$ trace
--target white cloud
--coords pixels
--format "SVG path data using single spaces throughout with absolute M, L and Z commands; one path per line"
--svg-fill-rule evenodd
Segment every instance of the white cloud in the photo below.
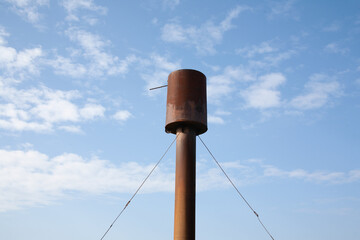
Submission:
M 238 184 L 247 184 L 257 182 L 269 178 L 278 178 L 297 179 L 306 181 L 310 182 L 332 184 L 343 184 L 352 183 L 360 181 L 360 170 L 356 169 L 347 171 L 309 171 L 304 169 L 284 170 L 272 165 L 264 164 L 262 160 L 256 159 L 249 159 L 249 160 L 240 162 L 238 161 L 222 162 L 221 165 L 225 169 Z M 211 168 L 206 171 L 211 171 L 216 172 L 218 169 Z
M 356 169 L 347 171 L 308 171 L 304 169 L 296 169 L 287 171 L 272 165 L 263 164 L 263 161 L 256 159 L 252 159 L 242 162 L 236 161 L 222 162 L 220 163 L 232 180 L 238 186 L 248 185 L 263 181 L 268 181 L 269 178 L 290 179 L 295 179 L 322 184 L 350 184 L 360 181 L 360 170 Z M 197 165 L 199 176 L 197 177 L 199 184 L 199 191 L 228 187 L 231 186 L 219 168 L 211 167 L 210 168 L 205 159 L 199 159 Z
M 96 5 L 93 0 L 63 0 L 62 3 L 64 7 L 68 12 L 72 12 L 76 11 L 80 9 L 85 9 L 93 11 L 98 11 L 104 13 L 106 13 L 107 10 L 104 7 Z
M 154 165 L 153 163 L 148 165 L 141 165 L 135 162 L 126 162 L 117 166 L 110 163 L 109 161 L 96 158 L 86 159 L 78 155 L 70 153 L 65 153 L 54 157 L 50 157 L 40 152 L 33 150 L 22 151 L 4 150 L 0 150 L 0 192 L 0 212 L 40 205 L 47 205 L 65 197 L 71 197 L 68 192 L 72 195 L 79 193 L 95 194 L 114 193 L 133 193 Z M 141 192 L 174 192 L 174 169 L 161 165 L 156 170 L 142 188 Z M 197 180 L 198 178 L 197 190 L 200 191 L 228 186 L 227 180 L 217 168 L 208 168 L 205 161 L 202 165 L 198 161 Z M 237 171 L 238 175 L 240 170 L 243 179 L 240 184 L 247 183 L 246 179 L 251 178 L 249 173 L 249 168 L 237 163 L 224 163 L 223 167 L 227 170 Z
M 317 182 L 332 183 L 336 184 L 345 183 L 350 183 L 355 182 L 360 180 L 360 170 L 352 170 L 347 173 L 345 172 L 336 172 L 320 171 L 310 172 L 303 169 L 297 169 L 289 171 L 285 171 L 273 166 L 269 165 L 263 165 L 264 171 L 264 177 L 283 177 L 301 179 L 308 181 Z
M 227 96 L 232 92 L 234 91 L 233 84 L 233 79 L 225 75 L 217 75 L 209 78 L 208 82 L 207 91 L 208 101 L 211 102 L 217 102 L 222 98 Z
M 249 58 L 251 58 L 257 55 L 267 54 L 270 53 L 275 52 L 279 49 L 273 47 L 268 43 L 270 42 L 262 42 L 261 44 L 257 45 L 252 45 L 254 46 L 238 49 L 236 51 L 237 54 L 244 55 Z
M 213 115 L 209 115 L 208 118 L 208 122 L 210 123 L 219 124 L 223 124 L 226 122 L 219 116 Z
M 177 4 L 178 6 L 180 2 L 180 0 L 162 0 L 163 2 L 163 6 L 166 8 L 172 9 L 172 10 L 176 8 Z
M 98 22 L 99 20 L 97 18 L 88 16 L 83 16 L 83 20 L 89 24 L 91 26 L 95 26 Z
M 282 62 L 289 59 L 298 53 L 301 48 L 297 47 L 293 49 L 282 50 L 273 46 L 270 41 L 266 41 L 256 45 L 248 46 L 240 49 L 236 49 L 236 53 L 242 56 L 249 58 L 249 63 L 247 68 L 258 69 L 270 69 L 277 66 Z
M 345 48 L 341 48 L 338 44 L 334 43 L 330 43 L 326 45 L 324 49 L 326 52 L 333 53 L 345 54 L 349 52 L 349 49 Z
M 218 110 L 214 113 L 217 115 L 223 116 L 227 116 L 231 115 L 231 112 L 226 111 L 222 110 Z
M 164 41 L 171 42 L 182 42 L 187 41 L 187 35 L 186 31 L 190 32 L 190 27 L 188 30 L 184 29 L 183 28 L 181 25 L 173 23 L 169 23 L 171 24 L 167 24 L 163 27 L 162 34 L 162 38 Z
M 131 117 L 133 116 L 129 111 L 125 110 L 120 110 L 116 112 L 113 116 L 113 118 L 121 122 L 125 122 L 126 121 Z
M 76 154 L 67 153 L 51 158 L 44 154 L 34 150 L 24 151 L 20 151 L 0 150 L 0 212 L 17 209 L 29 206 L 50 204 L 55 201 L 66 196 L 68 191 L 92 194 L 99 194 L 113 192 L 124 193 L 133 192 L 139 185 L 143 179 L 150 171 L 153 165 L 143 166 L 133 162 L 128 162 L 118 166 L 114 166 L 108 161 L 95 158 L 87 160 Z M 173 173 L 163 173 L 159 167 L 143 189 L 144 192 L 149 188 L 153 191 L 171 191 L 173 188 Z
M 205 67 L 210 68 L 213 72 L 217 72 L 221 69 L 219 65 L 215 65 L 209 64 L 205 62 L 202 62 L 202 63 Z
M 70 58 L 54 54 L 55 56 L 51 58 L 45 58 L 44 53 L 41 47 L 26 49 L 20 51 L 7 45 L 6 39 L 9 35 L 4 28 L 0 26 L 0 54 L 0 70 L 4 69 L 3 77 L 20 80 L 24 79 L 27 76 L 39 73 L 42 66 L 51 66 L 56 74 L 64 75 L 78 78 L 83 77 L 97 77 L 105 75 L 115 75 L 127 73 L 130 65 L 139 59 L 134 55 L 130 55 L 122 59 L 107 52 L 106 48 L 110 45 L 109 41 L 104 40 L 99 36 L 86 31 L 80 30 L 76 28 L 70 28 L 66 33 L 71 40 L 79 44 L 82 47 L 72 52 Z M 80 63 L 75 60 L 79 58 L 83 58 L 86 60 Z
M 105 109 L 103 106 L 98 104 L 89 103 L 84 106 L 84 107 L 80 109 L 80 115 L 85 119 L 91 119 L 89 120 L 99 117 L 103 117 L 104 115 Z
M 66 121 L 75 122 L 79 121 L 80 116 L 79 115 L 77 106 L 71 102 L 67 99 L 60 98 L 56 96 L 52 99 L 48 99 L 39 104 L 35 106 L 30 111 L 32 114 L 47 122 L 51 123 L 62 122 Z
M 355 82 L 356 85 L 360 86 L 360 78 L 358 79 L 356 79 Z
M 7 42 L 5 38 L 11 35 L 6 31 L 4 27 L 0 25 L 0 45 L 4 45 L 8 43 Z
M 305 110 L 310 109 L 314 109 L 322 107 L 329 102 L 331 97 L 335 97 L 341 95 L 341 91 L 340 84 L 335 80 L 325 75 L 321 74 L 315 74 L 310 77 L 310 81 L 305 85 L 306 93 L 298 96 L 291 100 L 290 105 L 295 108 Z
M 65 8 L 68 13 L 67 20 L 78 21 L 79 17 L 77 15 L 78 11 L 81 10 L 88 10 L 97 12 L 101 14 L 106 14 L 107 10 L 106 8 L 95 4 L 93 0 L 63 0 L 62 3 L 63 7 Z
M 229 30 L 233 27 L 232 22 L 242 12 L 250 8 L 242 6 L 237 6 L 236 8 L 229 12 L 225 19 L 218 24 L 215 24 L 211 21 L 206 22 L 206 23 L 199 27 L 193 26 L 184 27 L 177 23 L 171 23 L 165 24 L 162 30 L 162 39 L 167 42 L 180 43 L 185 43 L 188 45 L 194 45 L 198 52 L 202 54 L 212 54 L 216 52 L 215 45 L 220 44 L 222 40 L 224 33 Z
M 71 133 L 83 133 L 83 131 L 82 131 L 80 126 L 70 125 L 63 125 L 65 126 L 60 126 L 57 128 Z
M 155 164 L 141 165 L 135 162 L 124 162 L 119 165 L 115 165 L 106 160 L 95 157 L 87 159 L 72 153 L 65 153 L 52 157 L 35 150 L 8 150 L 0 149 L 0 212 L 41 205 L 49 205 L 65 197 L 69 197 L 83 193 L 95 195 L 109 193 L 133 193 Z M 286 171 L 271 165 L 265 165 L 260 161 L 249 161 L 242 163 L 238 161 L 220 163 L 237 186 L 252 184 L 268 178 L 282 178 L 297 179 L 319 183 L 342 184 L 358 182 L 360 178 L 360 170 L 356 169 L 345 172 L 339 172 L 319 171 L 311 172 L 301 169 Z M 231 186 L 218 168 L 205 159 L 198 159 L 197 164 L 197 191 L 203 191 Z M 174 172 L 173 165 L 169 167 L 163 164 L 155 170 L 140 192 L 174 192 Z
M 41 47 L 32 48 L 19 51 L 12 47 L 7 46 L 7 42 L 5 38 L 9 36 L 9 35 L 4 28 L 0 27 L 0 69 L 4 69 L 4 76 L 8 77 L 13 78 L 23 79 L 26 75 L 37 74 L 39 71 L 39 61 L 44 54 Z
M 297 19 L 297 15 L 293 11 L 296 0 L 287 0 L 283 1 L 278 1 L 272 2 L 270 17 L 279 16 L 277 15 L 283 16 L 287 16 L 292 15 L 290 16 L 296 19 Z
M 157 25 L 158 21 L 159 21 L 158 18 L 153 18 L 151 22 L 152 22 L 153 25 Z
M 50 5 L 49 4 L 49 0 L 4 0 L 9 3 L 14 11 L 22 17 L 32 23 L 36 23 L 40 20 L 41 16 L 39 12 L 39 8 Z
M 105 75 L 111 75 L 124 74 L 128 71 L 129 65 L 138 60 L 136 56 L 130 55 L 121 60 L 104 49 L 110 45 L 110 42 L 102 39 L 103 38 L 98 35 L 76 28 L 71 28 L 66 31 L 67 36 L 73 41 L 79 44 L 82 49 L 79 54 L 90 62 L 86 65 L 74 63 L 72 60 L 59 56 L 54 60 L 50 60 L 49 64 L 55 68 L 55 72 L 72 76 L 83 76 L 83 75 L 95 77 Z M 78 73 L 75 72 L 78 67 L 79 69 Z
M 298 50 L 290 49 L 291 50 L 286 50 L 281 52 L 274 49 L 274 51 L 266 54 L 260 59 L 251 58 L 249 61 L 249 67 L 255 69 L 272 69 L 272 68 L 277 66 L 282 62 L 289 59 L 293 56 L 298 53 Z
M 32 149 L 33 148 L 33 144 L 32 144 L 28 142 L 24 143 L 19 144 L 19 148 L 22 149 L 29 150 L 27 149 Z
M 81 107 L 74 101 L 82 98 L 78 91 L 65 91 L 55 90 L 42 86 L 38 88 L 22 89 L 18 89 L 3 82 L 0 77 L 0 99 L 2 99 L 2 103 L 0 105 L 0 128 L 10 131 L 51 131 L 57 125 L 63 125 L 63 123 L 79 122 L 87 120 L 92 120 L 98 117 L 102 117 L 106 108 L 98 104 L 90 103 L 85 103 L 85 107 Z M 60 128 L 59 129 L 69 130 L 69 128 Z
M 54 72 L 57 74 L 63 75 L 67 75 L 73 77 L 81 77 L 85 75 L 86 75 L 87 69 L 85 68 L 87 67 L 82 64 L 78 63 L 74 63 L 71 59 L 60 56 L 56 56 L 56 57 L 57 58 L 48 60 L 47 63 L 48 64 L 54 68 Z
M 323 28 L 323 31 L 328 32 L 336 32 L 340 30 L 340 24 L 337 22 L 335 22 Z
M 286 81 L 286 77 L 281 72 L 267 74 L 257 77 L 253 65 L 248 67 L 241 66 L 235 67 L 229 66 L 225 68 L 223 73 L 218 75 L 210 76 L 208 78 L 207 90 L 208 102 L 219 105 L 225 100 L 233 100 L 236 96 L 232 93 L 239 93 L 239 95 L 244 101 L 243 105 L 245 109 L 251 108 L 260 110 L 264 114 L 263 110 L 282 107 L 285 108 L 285 114 L 298 116 L 302 114 L 302 111 L 314 109 L 322 107 L 329 103 L 333 97 L 339 97 L 342 93 L 339 82 L 334 79 L 323 74 L 315 74 L 310 77 L 310 81 L 305 85 L 303 94 L 293 96 L 288 99 L 282 99 L 280 88 Z M 212 117 L 221 117 L 224 121 L 223 117 L 215 113 Z
M 224 69 L 222 74 L 208 77 L 207 93 L 208 101 L 211 103 L 218 103 L 225 97 L 229 97 L 232 92 L 236 91 L 235 84 L 237 82 L 245 82 L 254 81 L 256 78 L 252 72 L 242 66 L 235 67 L 229 66 Z
M 266 55 L 264 59 L 266 63 L 266 65 L 271 66 L 275 66 L 279 64 L 282 61 L 289 59 L 294 55 L 298 52 L 297 51 L 292 49 L 283 52 L 279 52 L 274 54 Z
M 162 69 L 168 71 L 173 71 L 180 67 L 180 64 L 177 62 L 171 62 L 169 61 L 164 57 L 157 54 L 152 54 L 150 59 L 157 68 Z
M 226 123 L 224 119 L 224 117 L 231 115 L 231 113 L 223 110 L 217 109 L 219 110 L 216 110 L 214 114 L 209 114 L 208 117 L 208 121 L 209 123 L 218 124 L 224 124 Z
M 285 83 L 286 79 L 284 75 L 280 73 L 269 73 L 271 74 L 264 75 L 259 77 L 259 81 L 240 93 L 240 95 L 244 98 L 245 102 L 245 107 L 248 108 L 267 109 L 265 108 L 280 107 L 281 103 L 280 91 L 277 90 L 278 87 L 284 83 Z

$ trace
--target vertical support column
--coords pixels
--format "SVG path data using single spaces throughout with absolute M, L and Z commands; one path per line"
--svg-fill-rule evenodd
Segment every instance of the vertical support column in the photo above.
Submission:
M 195 199 L 196 185 L 195 181 L 196 177 L 196 135 L 195 131 L 187 127 L 182 128 L 178 128 L 177 131 L 178 136 L 176 146 L 176 168 L 175 191 L 175 204 L 174 227 L 174 240 L 195 240 Z

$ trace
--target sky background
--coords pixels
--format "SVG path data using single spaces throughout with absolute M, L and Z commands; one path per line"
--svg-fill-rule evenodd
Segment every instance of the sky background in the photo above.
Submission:
M 151 91 L 147 89 L 166 84 L 168 74 L 176 69 L 189 68 L 199 70 L 207 76 L 208 111 L 208 130 L 202 138 L 276 239 L 309 240 L 360 239 L 360 126 L 360 1 L 352 1 L 233 1 L 143 0 L 127 1 L 60 0 L 0 0 L 0 239 L 18 240 L 99 239 L 176 136 L 164 133 L 166 97 L 166 88 Z M 199 141 L 197 145 L 197 239 L 270 239 L 252 213 L 224 177 Z M 175 151 L 173 147 L 109 233 L 105 239 L 173 239 Z

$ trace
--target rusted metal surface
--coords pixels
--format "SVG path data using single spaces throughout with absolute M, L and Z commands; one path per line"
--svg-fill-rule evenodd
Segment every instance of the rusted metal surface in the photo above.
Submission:
M 168 78 L 167 100 L 166 121 L 165 131 L 175 134 L 178 128 L 186 126 L 194 129 L 197 135 L 201 134 L 207 131 L 207 112 L 206 89 L 206 76 L 197 70 L 183 69 L 182 70 L 178 70 L 171 73 Z
M 196 180 L 196 133 L 193 129 L 187 127 L 183 128 L 178 128 L 177 132 L 176 155 L 176 167 L 175 190 L 175 204 L 174 227 L 174 240 L 195 240 L 195 202 Z
M 172 72 L 168 78 L 167 104 L 166 117 L 166 123 L 165 128 L 166 132 L 177 134 L 176 151 L 176 166 L 175 189 L 175 204 L 174 227 L 174 240 L 195 240 L 195 215 L 196 169 L 196 136 L 207 131 L 207 112 L 206 89 L 206 76 L 200 72 L 195 70 L 184 69 Z

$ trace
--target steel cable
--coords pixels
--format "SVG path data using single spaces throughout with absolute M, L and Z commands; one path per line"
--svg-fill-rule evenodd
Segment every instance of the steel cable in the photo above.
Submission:
M 273 237 L 265 226 L 260 219 L 259 214 L 253 209 L 249 203 L 245 198 L 240 192 L 233 182 L 232 181 L 225 171 L 221 166 L 207 146 L 201 138 L 199 135 L 198 137 L 204 146 L 212 157 L 215 162 L 224 174 L 231 184 L 235 189 L 237 192 L 247 205 L 252 211 L 255 215 L 262 226 L 269 236 L 274 240 L 274 238 Z
M 155 165 L 147 176 L 143 181 L 136 191 L 132 196 L 128 202 L 126 203 L 124 207 L 114 220 L 106 231 L 103 235 L 100 240 L 103 240 L 104 238 L 113 226 L 114 224 L 128 206 L 133 199 L 139 191 L 150 176 L 162 160 L 165 156 L 169 150 L 176 140 L 178 136 L 177 134 L 175 138 L 166 150 L 164 154 L 163 154 L 159 160 Z

